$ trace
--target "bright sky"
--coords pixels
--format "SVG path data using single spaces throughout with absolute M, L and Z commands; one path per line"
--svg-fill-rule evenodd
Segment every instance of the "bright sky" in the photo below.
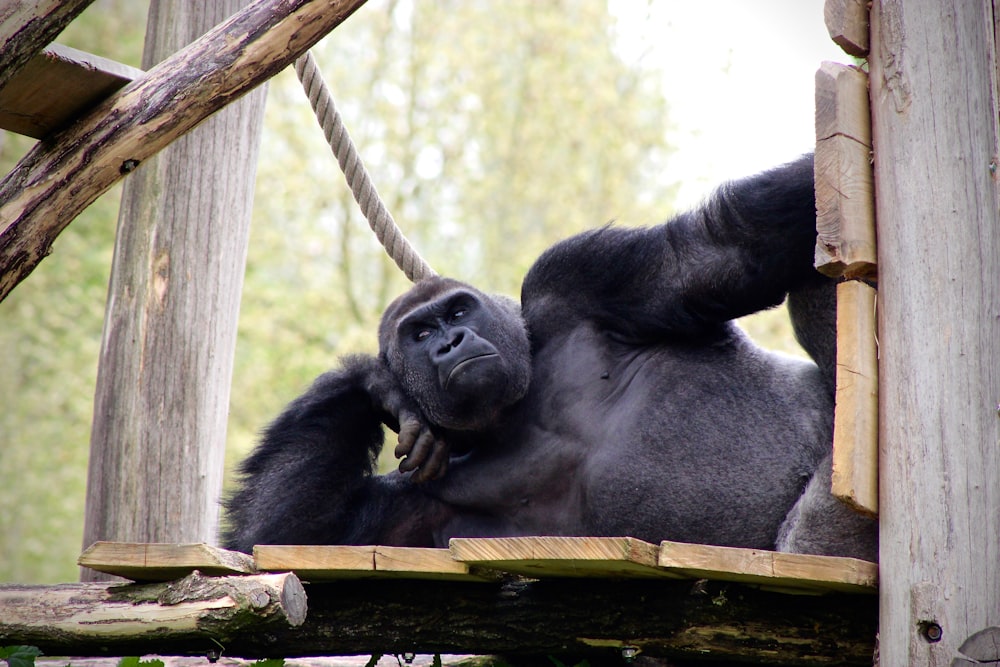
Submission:
M 822 60 L 850 63 L 850 59 L 830 40 L 823 21 L 823 0 L 649 0 L 610 0 L 612 11 L 619 16 L 624 35 L 636 31 L 635 38 L 627 38 L 623 44 L 633 44 L 636 51 L 649 50 L 647 58 L 656 58 L 666 71 L 664 84 L 676 132 L 672 139 L 678 149 L 671 162 L 669 177 L 683 183 L 677 204 L 680 209 L 696 203 L 712 186 L 725 179 L 747 175 L 791 159 L 812 149 L 814 142 L 814 74 Z

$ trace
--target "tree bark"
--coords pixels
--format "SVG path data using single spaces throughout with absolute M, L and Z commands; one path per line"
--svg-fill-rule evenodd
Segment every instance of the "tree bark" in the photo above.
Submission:
M 33 57 L 52 41 L 63 29 L 87 7 L 94 0 L 14 0 L 3 3 L 0 7 L 0 90 Z
M 214 542 L 216 538 L 234 348 L 249 232 L 257 158 L 266 90 L 260 87 L 144 163 L 126 183 L 123 194 L 106 313 L 92 427 L 84 547 L 100 540 L 143 542 Z M 150 7 L 143 67 L 150 68 L 239 9 L 245 0 L 168 2 L 154 0 Z M 107 576 L 83 569 L 85 580 L 104 580 Z
M 988 0 L 942 3 L 932 0 L 882 0 L 874 3 L 872 16 L 871 83 L 878 238 L 879 293 L 880 545 L 880 652 L 882 665 L 950 665 L 964 639 L 986 627 L 1000 625 L 1000 374 L 1000 201 L 998 194 L 998 135 L 996 6 Z
M 135 655 L 147 653 L 152 646 L 182 646 L 184 642 L 207 642 L 210 637 L 222 642 L 241 633 L 254 633 L 276 628 L 289 628 L 301 625 L 306 615 L 305 592 L 297 577 L 292 573 L 246 576 L 206 577 L 196 573 L 171 583 L 115 585 L 97 584 L 63 584 L 54 586 L 0 585 L 0 645 L 27 645 L 43 647 L 46 654 L 77 655 L 78 649 L 93 655 L 106 655 L 106 649 L 114 653 L 117 646 L 135 647 Z
M 95 639 L 71 638 L 55 632 L 30 636 L 0 631 L 0 643 L 30 643 L 51 655 L 169 655 L 206 654 L 223 644 L 226 656 L 250 658 L 284 658 L 381 653 L 495 653 L 510 656 L 557 656 L 566 665 L 587 658 L 593 663 L 619 664 L 622 646 L 636 646 L 644 655 L 670 658 L 674 664 L 708 665 L 730 660 L 751 664 L 824 665 L 872 665 L 877 611 L 874 595 L 787 595 L 736 584 L 700 581 L 550 579 L 499 583 L 465 583 L 434 581 L 358 580 L 306 586 L 309 610 L 304 624 L 294 627 L 276 622 L 265 630 L 249 624 L 236 632 L 196 632 L 159 638 L 120 637 Z
M 237 99 L 287 66 L 363 4 L 365 0 L 258 0 L 183 49 L 175 53 L 67 129 L 36 145 L 0 183 L 0 301 L 48 254 L 56 237 L 82 210 L 127 173 L 219 109 Z M 216 3 L 200 3 L 207 7 Z

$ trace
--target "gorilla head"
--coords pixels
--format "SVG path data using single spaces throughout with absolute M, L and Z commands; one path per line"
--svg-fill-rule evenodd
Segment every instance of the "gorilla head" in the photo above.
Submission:
M 519 307 L 514 300 L 488 295 L 454 279 L 434 277 L 422 281 L 391 304 L 384 313 L 379 329 L 380 356 L 410 396 L 414 398 L 430 421 L 449 430 L 478 430 L 495 423 L 500 413 L 525 395 L 530 381 L 531 367 L 530 345 Z

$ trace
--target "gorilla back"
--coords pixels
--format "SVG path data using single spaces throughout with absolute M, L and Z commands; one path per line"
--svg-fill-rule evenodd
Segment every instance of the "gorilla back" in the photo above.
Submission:
M 257 449 L 242 463 L 239 489 L 227 501 L 226 547 L 246 550 L 263 543 L 445 545 L 454 536 L 571 535 L 629 535 L 650 541 L 673 540 L 875 558 L 874 523 L 851 514 L 830 497 L 828 479 L 832 422 L 835 331 L 831 283 L 812 270 L 815 218 L 811 156 L 721 188 L 701 207 L 658 226 L 638 230 L 606 226 L 563 241 L 543 253 L 522 285 L 521 306 L 451 279 L 435 278 L 421 282 L 388 307 L 379 330 L 380 355 L 347 358 L 342 369 L 325 374 L 269 427 Z M 788 294 L 797 334 L 817 363 L 783 357 L 756 347 L 731 320 L 780 303 Z M 384 476 L 373 473 L 383 422 L 399 433 L 400 469 Z

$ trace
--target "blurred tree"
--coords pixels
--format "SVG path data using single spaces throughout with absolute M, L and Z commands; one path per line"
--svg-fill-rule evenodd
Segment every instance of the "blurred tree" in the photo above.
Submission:
M 0 485 L 0 581 L 74 581 L 77 577 L 76 559 L 82 535 L 88 447 L 97 363 L 120 191 L 116 187 L 89 207 L 56 241 L 52 255 L 0 305 L 0 379 L 0 466 L 5 480 Z M 141 56 L 147 3 L 130 0 L 98 0 L 64 31 L 58 42 L 138 67 Z M 5 133 L 0 144 L 0 169 L 5 174 L 32 145 L 27 138 Z

